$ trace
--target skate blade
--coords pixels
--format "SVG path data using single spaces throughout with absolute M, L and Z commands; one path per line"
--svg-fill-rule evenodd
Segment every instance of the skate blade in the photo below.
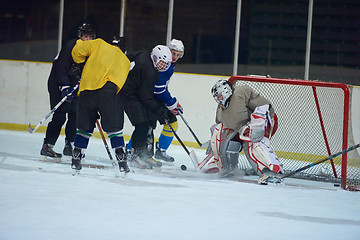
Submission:
M 146 162 L 146 164 L 154 168 L 158 168 L 162 167 L 162 163 L 159 161 L 155 160 L 151 158 L 152 159 L 148 159 Z
M 263 175 L 263 176 L 259 178 L 258 183 L 260 185 L 280 185 L 284 184 L 282 179 L 280 179 L 276 177 L 272 177 L 267 175 Z
M 270 180 L 269 179 L 268 184 L 273 185 L 284 185 L 286 184 L 282 181 L 284 180 L 275 179 L 277 180 Z
M 170 162 L 159 159 L 158 161 L 161 161 L 162 164 L 168 166 L 174 166 L 175 164 L 175 162 Z
M 41 155 L 39 159 L 39 160 L 43 162 L 47 162 L 60 163 L 62 159 L 60 158 L 54 158 L 42 155 Z
M 81 170 L 73 169 L 72 170 L 72 174 L 73 176 L 78 175 L 79 175 Z
M 156 162 L 158 163 L 150 163 L 150 165 L 154 168 L 161 168 L 162 167 L 162 163 L 160 162 Z
M 235 170 L 229 170 L 227 171 L 223 170 L 225 171 L 220 171 L 219 175 L 222 177 L 227 178 L 227 177 L 231 177 L 235 175 L 236 175 L 237 171 Z
M 119 178 L 126 178 L 128 174 L 129 173 L 131 172 L 117 172 L 116 177 Z

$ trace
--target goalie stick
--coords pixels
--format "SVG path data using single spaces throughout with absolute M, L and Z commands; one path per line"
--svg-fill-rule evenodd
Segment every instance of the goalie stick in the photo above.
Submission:
M 179 114 L 185 124 L 188 128 L 191 133 L 197 142 L 199 144 L 200 148 L 207 148 L 208 145 L 206 144 L 202 144 L 197 137 L 187 122 L 183 116 L 183 115 L 179 110 Z
M 329 156 L 325 158 L 314 162 L 310 164 L 293 171 L 289 173 L 285 174 L 282 176 L 277 176 L 277 178 L 283 179 L 293 175 L 309 168 L 324 162 L 328 160 L 330 160 L 340 155 L 344 154 L 357 148 L 360 147 L 360 143 L 342 151 Z
M 113 166 L 116 166 L 117 165 L 113 158 L 112 157 L 111 153 L 109 149 L 108 145 L 104 136 L 104 134 L 100 125 L 99 121 L 97 120 L 96 119 L 96 124 L 99 131 L 105 147 L 110 160 Z
M 53 113 L 65 102 L 68 96 L 66 96 L 62 98 L 62 99 L 49 113 L 37 124 L 35 128 L 33 128 L 31 127 L 31 123 L 29 123 L 28 130 L 31 133 L 35 132 L 52 114 Z M 76 84 L 68 95 L 72 94 L 78 87 L 79 86 L 77 83 L 77 86 Z

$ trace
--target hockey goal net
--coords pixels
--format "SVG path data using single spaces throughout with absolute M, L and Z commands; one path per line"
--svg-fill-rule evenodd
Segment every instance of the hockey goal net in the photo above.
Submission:
M 302 167 L 323 159 L 331 155 L 342 151 L 354 145 L 350 117 L 350 96 L 352 87 L 341 83 L 272 78 L 255 76 L 233 76 L 228 80 L 234 84 L 247 85 L 270 101 L 278 117 L 278 128 L 271 140 L 273 146 L 286 173 L 296 170 Z M 360 157 L 359 148 L 309 168 L 292 176 L 299 178 L 339 183 L 343 189 L 353 190 L 360 190 Z M 241 155 L 239 159 L 240 168 L 245 169 L 251 168 L 245 157 Z

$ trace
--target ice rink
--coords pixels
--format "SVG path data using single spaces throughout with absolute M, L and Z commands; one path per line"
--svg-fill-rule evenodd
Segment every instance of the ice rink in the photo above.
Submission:
M 360 193 L 345 191 L 328 183 L 313 182 L 295 179 L 285 179 L 284 184 L 263 186 L 252 183 L 256 178 L 221 179 L 216 176 L 201 175 L 195 171 L 187 154 L 180 146 L 172 145 L 167 152 L 177 160 L 173 166 L 165 165 L 161 169 L 151 170 L 132 169 L 126 178 L 120 177 L 117 168 L 112 167 L 101 139 L 91 138 L 84 163 L 84 167 L 79 175 L 72 176 L 70 166 L 70 158 L 63 158 L 62 163 L 41 162 L 39 152 L 45 134 L 0 130 L 0 240 L 29 240 L 34 239 L 65 240 L 90 240 L 135 239 L 178 240 L 261 239 L 265 240 L 298 239 L 337 239 L 360 239 Z M 55 151 L 62 152 L 65 136 L 61 135 L 55 147 Z M 194 149 L 199 159 L 204 157 L 204 150 Z M 105 167 L 96 169 L 85 167 L 92 164 Z M 180 169 L 180 164 L 185 164 L 188 168 L 185 172 Z

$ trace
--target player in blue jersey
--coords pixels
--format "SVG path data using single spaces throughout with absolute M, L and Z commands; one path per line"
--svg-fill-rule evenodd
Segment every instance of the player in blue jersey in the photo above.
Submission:
M 176 98 L 177 97 L 172 97 L 168 89 L 169 82 L 174 72 L 175 64 L 179 58 L 182 58 L 184 54 L 184 46 L 181 40 L 172 39 L 168 47 L 170 48 L 172 55 L 172 64 L 169 69 L 165 72 L 159 72 L 159 79 L 155 86 L 154 91 L 155 98 L 159 100 L 165 104 L 168 109 L 172 112 L 174 116 L 169 120 L 170 124 L 175 131 L 178 129 L 178 125 L 176 116 L 184 110 Z M 161 160 L 168 162 L 173 162 L 174 158 L 168 155 L 166 151 L 169 147 L 174 137 L 174 134 L 168 126 L 164 124 L 159 140 L 156 144 L 155 158 Z
M 171 76 L 173 75 L 175 64 L 179 58 L 182 58 L 184 54 L 184 47 L 183 42 L 179 40 L 173 39 L 168 46 L 171 52 L 172 58 L 172 63 L 168 70 L 163 72 L 159 72 L 159 78 L 155 85 L 154 90 L 154 96 L 156 100 L 164 105 L 172 114 L 168 114 L 169 118 L 169 122 L 172 127 L 175 131 L 178 129 L 178 125 L 176 115 L 178 115 L 180 110 L 181 114 L 183 109 L 175 97 L 172 97 L 168 89 L 168 85 L 170 81 Z M 158 121 L 163 125 L 163 129 L 159 138 L 159 142 L 156 143 L 156 147 L 155 158 L 170 163 L 174 162 L 174 158 L 168 155 L 166 151 L 169 147 L 174 137 L 174 134 L 168 126 L 162 121 Z M 151 125 L 148 131 L 147 136 L 147 151 L 148 157 L 152 157 L 154 154 L 154 138 L 153 131 L 156 126 L 157 120 L 156 116 L 148 116 L 151 120 Z M 130 140 L 126 147 L 128 156 L 130 159 L 132 144 L 132 140 Z

